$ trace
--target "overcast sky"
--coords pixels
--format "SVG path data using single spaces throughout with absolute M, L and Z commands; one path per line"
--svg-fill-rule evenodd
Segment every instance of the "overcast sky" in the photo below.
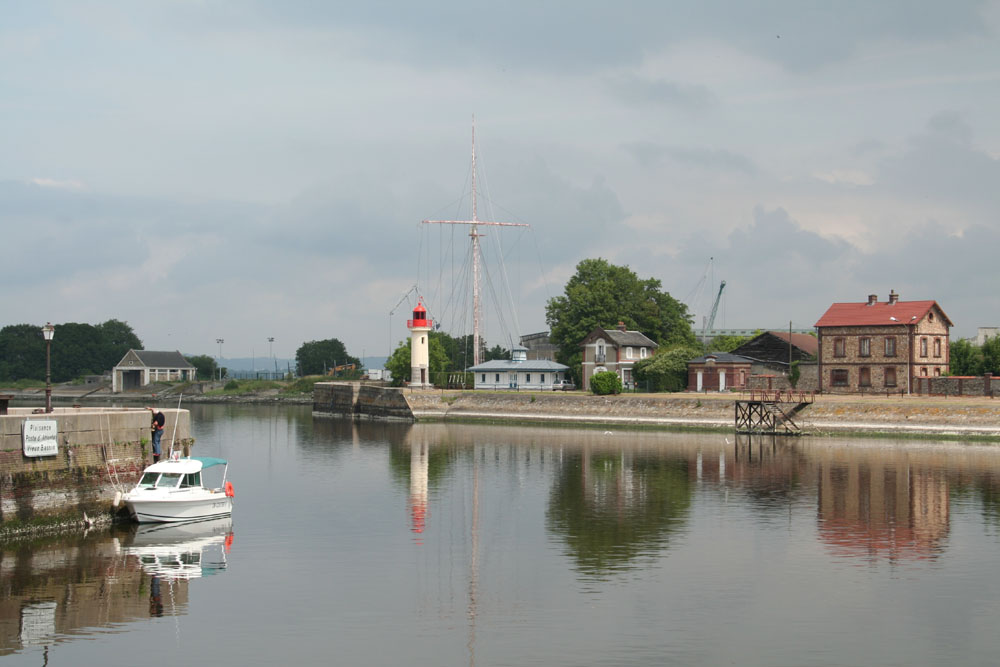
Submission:
M 475 114 L 480 176 L 479 218 L 528 223 L 530 230 L 484 230 L 490 270 L 486 339 L 545 330 L 544 303 L 560 292 L 580 259 L 601 256 L 659 280 L 674 297 L 690 300 L 699 325 L 720 279 L 728 283 L 716 327 L 810 328 L 833 301 L 863 301 L 868 293 L 938 301 L 963 337 L 1000 320 L 1000 2 L 887 0 L 851 2 L 516 2 L 192 2 L 0 2 L 0 239 L 0 324 L 128 321 L 148 348 L 217 355 L 220 336 L 225 357 L 264 355 L 273 336 L 275 356 L 291 356 L 303 341 L 338 337 L 354 355 L 378 355 L 403 338 L 412 296 L 389 314 L 414 283 L 444 327 L 459 335 L 472 325 L 456 283 L 467 238 L 461 230 L 419 224 L 425 218 L 469 218 L 470 131 Z M 506 281 L 513 293 L 514 314 L 489 314 Z M 694 299 L 711 258 L 711 286 Z M 499 243 L 505 256 L 505 280 L 495 260 Z

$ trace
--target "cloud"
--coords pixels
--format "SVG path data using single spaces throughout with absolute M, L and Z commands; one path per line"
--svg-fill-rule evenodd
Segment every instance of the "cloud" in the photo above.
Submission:
M 748 157 L 729 151 L 698 147 L 666 146 L 646 141 L 623 143 L 622 148 L 636 159 L 643 168 L 651 168 L 661 165 L 664 159 L 669 159 L 683 166 L 694 167 L 708 171 L 739 172 L 750 175 L 757 171 L 756 165 Z
M 626 104 L 633 105 L 637 104 L 670 107 L 693 112 L 704 112 L 716 103 L 715 95 L 704 85 L 679 83 L 670 81 L 651 79 L 635 76 L 622 75 L 606 79 L 605 85 L 608 90 Z
M 73 191 L 81 191 L 87 188 L 81 181 L 71 179 L 65 180 L 60 180 L 48 178 L 33 178 L 29 181 L 33 184 L 41 187 L 61 189 Z

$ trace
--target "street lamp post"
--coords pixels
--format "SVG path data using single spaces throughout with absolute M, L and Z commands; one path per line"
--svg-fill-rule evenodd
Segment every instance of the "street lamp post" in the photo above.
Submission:
M 273 357 L 273 347 L 274 337 L 267 337 L 267 341 L 269 342 L 269 355 L 272 359 L 272 363 L 275 367 L 275 374 L 276 372 L 276 363 Z
M 42 329 L 42 333 L 46 343 L 46 398 L 45 413 L 52 413 L 51 396 L 51 383 L 50 358 L 51 342 L 54 336 L 54 327 L 48 322 Z
M 219 361 L 218 365 L 219 377 L 220 383 L 222 379 L 222 369 L 221 365 L 222 351 L 222 345 L 224 342 L 224 338 L 217 338 L 216 342 L 219 346 L 219 353 L 218 357 Z

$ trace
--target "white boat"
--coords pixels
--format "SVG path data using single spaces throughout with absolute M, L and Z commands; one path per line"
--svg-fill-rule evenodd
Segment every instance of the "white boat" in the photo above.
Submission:
M 221 458 L 198 457 L 180 458 L 177 452 L 167 460 L 152 464 L 146 468 L 138 484 L 122 497 L 133 518 L 140 523 L 178 522 L 231 516 L 234 494 L 232 484 L 226 481 L 228 462 Z M 203 469 L 224 465 L 221 487 L 213 488 L 204 486 L 202 476 Z

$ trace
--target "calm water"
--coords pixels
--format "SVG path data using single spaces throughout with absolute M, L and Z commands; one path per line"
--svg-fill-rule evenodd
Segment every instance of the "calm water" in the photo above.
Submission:
M 736 440 L 734 436 L 460 425 L 392 425 L 313 420 L 308 408 L 197 406 L 191 407 L 197 454 L 228 457 L 237 500 L 233 520 L 161 530 L 106 530 L 30 546 L 0 545 L 0 654 L 5 665 L 344 664 L 375 665 L 883 665 L 1000 665 L 1000 446 L 836 440 Z

